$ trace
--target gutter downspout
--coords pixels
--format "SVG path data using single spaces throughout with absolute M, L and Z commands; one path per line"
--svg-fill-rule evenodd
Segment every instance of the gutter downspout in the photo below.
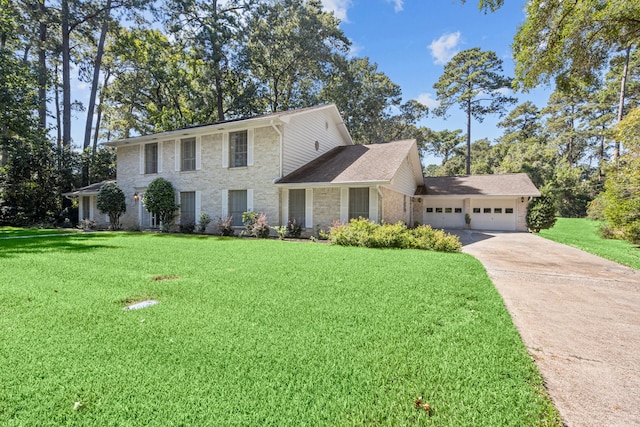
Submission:
M 274 123 L 273 119 L 271 119 L 270 122 L 271 127 L 276 131 L 279 136 L 280 157 L 279 172 L 279 178 L 283 178 L 283 161 L 284 157 L 283 150 L 283 135 L 282 133 L 277 127 Z

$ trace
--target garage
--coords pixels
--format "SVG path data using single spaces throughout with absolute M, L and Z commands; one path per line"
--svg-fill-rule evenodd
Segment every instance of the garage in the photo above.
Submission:
M 479 230 L 516 231 L 517 208 L 515 199 L 488 199 L 480 198 L 470 200 L 470 205 L 471 228 Z
M 448 199 L 428 199 L 423 203 L 424 209 L 424 218 L 423 223 L 428 224 L 435 228 L 463 228 L 465 224 L 464 217 L 464 199 L 456 199 L 450 198 Z
M 422 210 L 423 223 L 439 228 L 459 229 L 467 227 L 465 215 L 469 215 L 470 221 L 469 228 L 477 230 L 506 231 L 527 231 L 526 214 L 529 201 L 535 197 L 540 197 L 540 193 L 525 172 L 516 174 L 474 175 L 439 177 L 424 177 L 424 185 L 416 191 L 417 204 Z

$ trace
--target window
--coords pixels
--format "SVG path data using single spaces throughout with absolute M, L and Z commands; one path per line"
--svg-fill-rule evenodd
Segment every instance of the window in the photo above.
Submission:
M 494 213 L 499 214 L 503 213 L 502 212 L 502 208 L 494 208 Z
M 91 200 L 89 196 L 83 196 L 82 199 L 82 219 L 91 219 L 91 211 L 90 213 L 91 205 Z
M 158 172 L 158 143 L 151 143 L 149 144 L 145 144 L 144 151 L 145 163 L 144 174 L 153 174 Z
M 196 169 L 196 138 L 189 138 L 187 139 L 182 139 L 181 142 L 180 156 L 181 158 L 181 171 L 192 171 Z
M 513 214 L 513 208 L 506 208 L 505 211 L 506 214 Z
M 479 213 L 481 212 L 480 208 L 473 208 L 473 213 Z
M 349 219 L 362 217 L 367 219 L 369 216 L 369 188 L 349 188 Z
M 443 208 L 439 207 L 436 207 L 435 210 L 436 213 L 441 213 L 443 212 Z
M 195 200 L 196 202 L 195 192 L 180 192 L 180 221 L 181 225 L 195 224 L 196 216 L 196 205 Z
M 230 190 L 228 193 L 229 198 L 228 202 L 229 210 L 228 214 L 232 216 L 232 226 L 243 226 L 242 218 L 242 214 L 247 211 L 247 190 Z
M 451 213 L 453 212 L 452 208 L 445 208 L 445 213 Z
M 247 167 L 248 148 L 247 135 L 246 129 L 245 131 L 233 132 L 229 134 L 229 163 L 230 167 Z
M 433 213 L 433 208 L 431 207 L 427 207 L 426 210 L 427 213 Z
M 298 225 L 304 228 L 305 224 L 306 210 L 305 212 L 306 198 L 305 200 L 306 190 L 304 189 L 295 189 L 293 190 L 289 190 L 289 221 L 295 220 Z
M 490 215 L 491 211 L 491 208 L 483 208 L 483 213 L 489 213 Z
M 462 213 L 462 208 L 455 208 L 454 211 L 456 213 Z

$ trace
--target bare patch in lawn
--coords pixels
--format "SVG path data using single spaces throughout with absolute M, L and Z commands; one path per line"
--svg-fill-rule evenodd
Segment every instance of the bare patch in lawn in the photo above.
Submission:
M 157 275 L 152 278 L 153 281 L 166 281 L 177 280 L 179 277 L 175 275 Z

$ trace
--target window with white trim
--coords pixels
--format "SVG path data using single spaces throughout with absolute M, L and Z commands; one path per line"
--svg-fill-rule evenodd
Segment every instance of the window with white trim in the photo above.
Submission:
M 189 192 L 180 192 L 180 221 L 181 225 L 195 224 L 196 220 L 196 193 L 193 191 Z
M 296 224 L 304 228 L 305 227 L 306 209 L 306 189 L 293 189 L 289 191 L 289 204 L 288 208 L 289 216 L 288 220 L 291 221 L 295 220 Z
M 248 163 L 248 133 L 245 129 L 244 131 L 232 132 L 229 135 L 229 167 L 246 167 Z
M 144 145 L 144 174 L 153 174 L 158 173 L 158 143 L 150 143 Z
M 196 137 L 182 139 L 180 143 L 181 144 L 180 151 L 181 167 L 180 171 L 192 171 L 196 170 Z
M 349 188 L 349 211 L 348 215 L 349 219 L 356 219 L 360 217 L 369 218 L 369 188 Z
M 243 226 L 242 218 L 242 214 L 247 211 L 248 207 L 247 200 L 247 190 L 228 190 L 228 213 L 232 218 L 232 226 Z

